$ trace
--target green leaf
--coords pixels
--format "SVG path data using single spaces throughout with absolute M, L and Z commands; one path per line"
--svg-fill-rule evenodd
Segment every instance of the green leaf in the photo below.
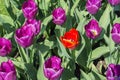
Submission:
M 113 22 L 115 24 L 116 23 L 120 23 L 120 18 L 116 18 Z
M 81 40 L 80 38 L 81 42 L 80 40 L 80 46 L 79 44 L 75 51 L 75 58 L 77 59 L 79 55 L 80 55 L 83 50 L 85 46 L 85 40 L 81 35 Z
M 59 44 L 59 46 L 62 52 L 62 54 L 68 58 L 71 58 L 67 52 L 65 48 L 61 42 L 60 41 L 58 37 L 57 40 Z
M 14 33 L 12 32 L 3 36 L 7 39 L 8 39 L 12 38 Z
M 0 23 L 1 25 L 5 24 L 9 24 L 13 26 L 14 26 L 14 22 L 13 22 L 12 18 L 6 15 L 0 14 Z
M 25 48 L 23 48 L 17 44 L 18 49 L 21 57 L 23 61 L 28 63 L 29 61 L 28 55 L 26 53 L 24 49 Z
M 102 56 L 103 55 L 104 55 L 110 51 L 109 48 L 110 47 L 106 47 L 102 46 L 104 47 L 99 47 L 94 50 L 93 51 L 91 56 L 91 60 L 94 60 Z
M 80 78 L 84 80 L 91 80 L 90 76 L 83 71 L 81 70 L 80 69 L 81 73 L 81 77 Z
M 64 0 L 59 0 L 60 4 L 61 5 L 63 9 L 65 9 L 67 15 L 68 11 L 69 8 L 67 4 Z
M 38 48 L 42 54 L 44 54 L 48 53 L 49 50 L 52 49 L 57 46 L 57 41 L 55 37 L 56 36 L 52 36 L 49 38 L 44 40 L 44 42 L 39 43 L 35 44 L 37 50 Z
M 0 63 L 1 63 L 8 60 L 7 57 L 1 57 L 0 55 Z
M 106 31 L 108 26 L 110 23 L 110 13 L 112 9 L 109 3 L 106 8 L 99 21 L 100 26 Z
M 39 65 L 40 63 L 39 68 L 37 74 L 37 80 L 47 80 L 44 75 L 43 69 L 44 63 L 44 59 L 42 55 L 43 54 L 39 54 L 39 63 L 40 61 Z
M 31 80 L 37 80 L 37 71 L 36 70 L 32 64 L 25 64 L 25 70 Z
M 76 0 L 74 3 L 74 4 L 71 9 L 71 16 L 74 16 L 74 11 L 78 5 L 80 1 L 81 0 Z
M 106 78 L 97 72 L 95 71 L 91 71 L 91 73 L 89 74 L 92 80 L 97 80 L 95 79 L 100 80 L 106 80 Z
M 40 35 L 41 34 L 46 30 L 47 25 L 52 19 L 52 15 L 49 16 L 44 19 L 42 23 Z

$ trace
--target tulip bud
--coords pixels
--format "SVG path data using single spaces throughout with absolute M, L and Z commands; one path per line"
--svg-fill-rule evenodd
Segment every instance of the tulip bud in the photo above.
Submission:
M 110 63 L 106 72 L 106 74 L 107 80 L 120 80 L 120 65 L 111 64 Z
M 53 18 L 53 22 L 58 25 L 61 25 L 65 23 L 66 19 L 66 14 L 64 9 L 60 7 L 55 9 L 54 9 L 52 13 Z
M 28 0 L 24 2 L 22 6 L 22 9 L 24 17 L 28 19 L 33 18 L 34 18 L 37 13 L 38 9 L 37 4 L 33 1 L 35 0 Z
M 113 41 L 117 44 L 119 44 L 120 42 L 120 23 L 115 23 L 113 26 L 111 33 Z
M 109 3 L 114 6 L 120 4 L 120 0 L 108 0 Z
M 33 27 L 32 28 L 32 29 L 35 35 L 38 35 L 40 31 L 41 23 L 40 19 L 38 22 L 36 19 L 29 19 L 25 22 L 25 26 Z
M 86 7 L 87 11 L 91 14 L 96 14 L 101 6 L 101 0 L 87 0 Z
M 0 56 L 5 56 L 10 53 L 12 49 L 12 45 L 10 40 L 4 38 L 0 38 Z
M 24 48 L 28 47 L 32 44 L 34 36 L 34 32 L 33 31 L 34 27 L 31 27 L 27 25 L 28 26 L 24 25 L 26 26 L 23 26 L 20 28 L 16 30 L 15 35 L 15 39 L 18 44 Z
M 101 28 L 96 20 L 92 19 L 86 26 L 85 24 L 85 29 L 86 35 L 87 37 L 93 39 L 97 38 L 100 34 L 102 30 L 102 28 Z
M 55 56 L 53 56 L 51 57 L 45 61 L 44 66 L 44 74 L 47 79 L 48 77 L 48 80 L 59 80 L 60 77 L 63 71 L 63 68 L 61 66 L 61 59 Z
M 73 49 L 78 45 L 80 36 L 79 35 L 78 31 L 75 29 L 73 28 L 71 29 L 67 32 L 63 35 L 65 36 L 61 36 L 60 39 L 62 43 L 66 48 Z
M 6 61 L 8 62 L 2 62 L 0 68 L 0 80 L 17 80 L 16 77 L 16 73 L 14 65 L 11 60 Z

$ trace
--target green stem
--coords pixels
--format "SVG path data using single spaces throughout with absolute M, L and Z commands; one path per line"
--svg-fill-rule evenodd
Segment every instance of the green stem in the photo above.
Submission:
M 25 52 L 24 48 L 21 47 L 17 44 L 19 51 L 21 57 L 23 61 L 29 63 L 29 61 L 28 57 Z
M 92 54 L 92 48 L 93 40 L 92 39 L 90 40 L 91 44 L 91 48 L 88 58 L 88 66 L 87 64 L 88 68 L 91 62 L 91 59 L 90 61 Z
M 120 58 L 120 50 L 118 46 L 118 50 L 117 54 L 118 52 L 117 56 L 117 60 L 116 64 L 119 64 Z

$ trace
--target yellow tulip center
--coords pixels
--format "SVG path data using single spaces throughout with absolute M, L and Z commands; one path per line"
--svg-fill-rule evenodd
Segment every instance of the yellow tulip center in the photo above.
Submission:
M 92 34 L 95 36 L 99 35 L 98 34 L 96 30 L 91 30 Z

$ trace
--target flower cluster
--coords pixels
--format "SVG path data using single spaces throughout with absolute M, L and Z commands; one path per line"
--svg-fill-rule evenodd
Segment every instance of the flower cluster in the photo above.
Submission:
M 16 30 L 15 35 L 16 42 L 21 46 L 25 48 L 30 46 L 32 44 L 34 37 L 35 36 L 39 34 L 40 33 L 41 21 L 39 20 L 37 20 L 34 18 L 37 13 L 38 10 L 37 5 L 34 1 L 35 0 L 28 0 L 24 2 L 22 6 L 22 10 L 25 18 L 26 18 L 25 24 L 20 28 Z
M 99 79 L 95 77 L 100 77 L 100 79 L 115 80 L 120 80 L 120 25 L 120 21 L 119 8 L 120 0 L 106 0 L 108 1 L 102 0 L 63 0 L 28 0 L 22 1 L 18 0 L 16 1 L 12 0 L 5 3 L 7 7 L 6 7 L 9 15 L 6 16 L 0 13 L 0 27 L 1 31 L 0 36 L 0 57 L 1 61 L 0 70 L 0 80 L 18 80 L 24 77 L 26 80 L 45 80 L 46 78 L 49 80 L 70 80 L 67 78 L 62 78 L 67 74 L 71 76 L 67 76 L 72 80 L 73 79 L 84 80 L 84 77 L 89 80 L 95 79 Z M 21 18 L 25 18 L 25 22 L 21 24 Z M 99 67 L 99 62 L 103 62 L 102 61 L 106 64 L 100 63 L 100 70 Z M 9 18 L 14 14 L 15 18 Z M 102 70 L 101 66 L 105 68 L 105 70 Z M 6 20 L 7 21 L 3 21 L 5 16 Z M 23 12 L 19 14 L 20 10 Z M 21 7 L 21 9 L 15 9 Z M 1 28 L 1 26 L 6 26 L 4 27 Z M 80 3 L 83 2 L 84 4 Z M 9 32 L 12 31 L 14 32 Z M 41 78 L 42 75 L 42 79 Z

